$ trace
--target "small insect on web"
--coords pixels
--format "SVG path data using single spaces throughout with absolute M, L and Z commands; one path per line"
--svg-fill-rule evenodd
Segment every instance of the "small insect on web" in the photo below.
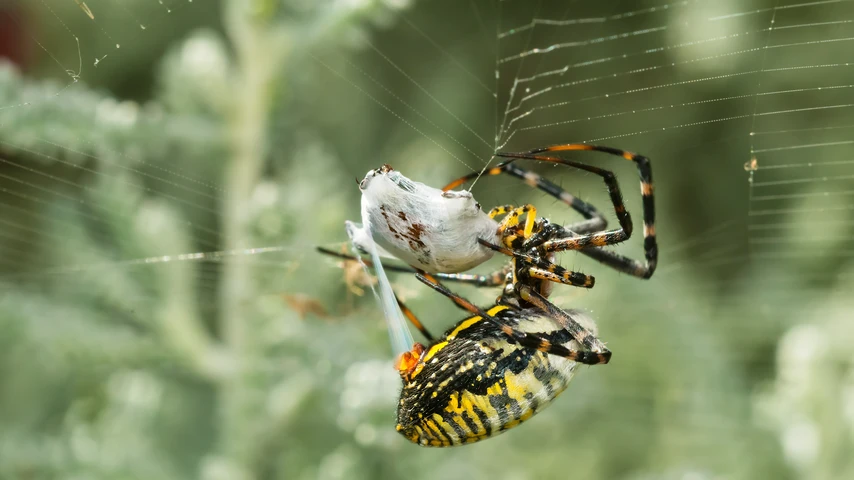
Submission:
M 650 278 L 657 264 L 651 167 L 647 158 L 608 147 L 572 144 L 543 148 L 521 153 L 498 153 L 507 160 L 486 172 L 490 175 L 509 173 L 563 201 L 585 217 L 585 221 L 565 227 L 537 218 L 534 206 L 499 206 L 484 214 L 469 192 L 448 192 L 479 174 L 464 176 L 439 191 L 410 180 L 386 165 L 369 172 L 361 183 L 363 225 L 346 224 L 355 248 L 369 252 L 384 288 L 381 299 L 395 350 L 400 353 L 403 340 L 396 330 L 407 331 L 399 313 L 403 313 L 430 342 L 427 346 L 418 343 L 399 354 L 396 365 L 404 384 L 398 409 L 397 430 L 414 443 L 426 446 L 456 446 L 489 438 L 523 422 L 552 402 L 567 386 L 579 364 L 607 364 L 612 354 L 596 336 L 593 321 L 581 312 L 559 308 L 547 299 L 553 282 L 591 288 L 594 277 L 566 270 L 553 263 L 557 252 L 575 249 L 613 268 L 643 278 Z M 423 326 L 414 313 L 399 301 L 393 310 L 393 294 L 380 264 L 380 254 L 405 259 L 412 267 L 389 266 L 389 271 L 416 272 L 417 278 L 470 314 L 436 340 Z M 540 154 L 573 150 L 593 150 L 617 155 L 636 163 L 640 174 L 643 203 L 645 263 L 599 248 L 629 239 L 633 227 L 615 176 L 609 171 L 565 159 Z M 550 182 L 513 164 L 518 158 L 561 164 L 597 174 L 605 181 L 621 228 L 605 231 L 607 221 L 593 206 L 566 193 Z M 483 309 L 445 288 L 439 279 L 504 288 L 495 305 Z M 463 266 L 483 263 L 495 250 L 511 257 L 509 265 L 489 276 L 457 273 Z M 431 275 L 422 268 L 447 269 Z M 322 248 L 323 253 L 352 258 Z M 463 244 L 440 240 L 450 236 Z M 505 215 L 499 224 L 493 218 Z

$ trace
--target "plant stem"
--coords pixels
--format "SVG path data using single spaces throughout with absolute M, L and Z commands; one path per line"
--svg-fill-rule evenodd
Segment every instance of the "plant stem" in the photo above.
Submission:
M 225 169 L 224 192 L 222 207 L 225 250 L 241 250 L 252 246 L 247 213 L 252 192 L 258 181 L 264 165 L 266 138 L 274 81 L 278 74 L 286 47 L 285 37 L 277 34 L 267 21 L 254 13 L 255 3 L 242 0 L 230 0 L 225 3 L 226 28 L 236 52 L 236 71 L 234 76 L 231 115 L 229 127 L 232 155 Z M 224 264 L 221 279 L 221 329 L 223 341 L 236 364 L 236 373 L 220 386 L 222 428 L 220 432 L 221 452 L 243 478 L 253 478 L 252 472 L 248 471 L 253 445 L 252 437 L 257 421 L 252 421 L 258 414 L 254 390 L 262 386 L 252 385 L 252 373 L 248 365 L 253 355 L 253 333 L 259 331 L 253 325 L 259 317 L 252 314 L 251 301 L 254 288 L 246 256 L 236 255 L 228 258 Z

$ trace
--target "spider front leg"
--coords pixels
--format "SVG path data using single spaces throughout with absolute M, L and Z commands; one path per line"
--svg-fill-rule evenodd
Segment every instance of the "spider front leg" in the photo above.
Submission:
M 537 248 L 542 255 L 568 250 L 578 250 L 617 269 L 642 278 L 650 278 L 654 272 L 657 265 L 658 252 L 654 224 L 655 215 L 651 165 L 646 157 L 610 147 L 582 144 L 566 144 L 541 148 L 521 153 L 496 153 L 500 157 L 535 160 L 566 165 L 593 173 L 602 177 L 608 189 L 621 229 L 579 235 L 568 238 L 546 241 Z M 589 248 L 611 245 L 624 241 L 631 236 L 633 229 L 631 218 L 623 202 L 621 192 L 615 176 L 611 171 L 569 160 L 553 157 L 537 155 L 543 153 L 576 150 L 598 151 L 618 156 L 636 163 L 639 172 L 643 205 L 645 264 L 609 252 L 593 250 Z M 597 252 L 589 255 L 587 251 Z
M 650 267 L 648 263 L 631 258 L 612 251 L 601 248 L 587 248 L 579 251 L 583 254 L 597 261 L 618 271 L 637 277 L 646 279 L 650 278 L 654 270 L 654 266 Z M 567 232 L 567 237 L 574 237 L 578 235 L 571 232 Z
M 578 287 L 591 288 L 595 285 L 595 277 L 578 272 L 571 271 L 549 261 L 517 252 L 509 248 L 495 245 L 483 239 L 479 239 L 479 243 L 495 251 L 514 258 L 516 262 L 521 262 L 522 266 L 515 268 L 517 274 L 527 275 L 529 277 Z M 522 280 L 517 279 L 514 283 L 517 283 Z
M 649 278 L 649 268 L 645 263 L 599 247 L 592 247 L 577 251 L 595 260 L 618 271 L 642 278 Z M 511 245 L 519 249 L 527 249 L 537 247 L 549 240 L 578 237 L 580 234 L 591 233 L 587 228 L 590 224 L 586 221 L 569 225 L 565 227 L 557 224 L 546 223 L 535 233 L 523 243 Z
M 607 225 L 607 219 L 594 206 L 576 197 L 565 190 L 536 173 L 524 169 L 514 164 L 514 159 L 509 159 L 485 171 L 484 175 L 494 175 L 507 174 L 523 181 L 531 187 L 536 188 L 561 201 L 583 216 L 586 220 L 574 225 L 575 229 L 572 231 L 585 232 L 603 230 Z M 474 172 L 457 179 L 444 186 L 441 190 L 446 191 L 459 187 L 467 182 L 480 176 L 480 172 Z
M 556 244 L 551 246 L 554 252 L 573 249 L 617 270 L 642 278 L 650 278 L 655 271 L 658 253 L 654 222 L 655 216 L 651 165 L 646 157 L 612 147 L 584 144 L 565 144 L 551 146 L 520 153 L 497 153 L 496 156 L 510 159 L 486 171 L 485 175 L 509 174 L 563 202 L 584 216 L 586 220 L 569 226 L 560 237 L 580 237 L 579 241 L 564 248 Z M 588 245 L 609 245 L 623 241 L 630 237 L 633 229 L 630 215 L 624 206 L 618 183 L 612 172 L 569 160 L 537 155 L 544 152 L 575 151 L 596 151 L 618 156 L 636 163 L 639 171 L 643 204 L 645 263 Z M 604 178 L 621 227 L 620 231 L 602 232 L 599 236 L 585 235 L 604 229 L 607 223 L 604 217 L 595 207 L 575 197 L 537 174 L 517 167 L 512 163 L 517 159 L 535 160 L 561 164 L 596 174 Z M 478 171 L 459 178 L 442 188 L 445 192 L 480 176 Z M 577 243 L 586 243 L 583 248 Z

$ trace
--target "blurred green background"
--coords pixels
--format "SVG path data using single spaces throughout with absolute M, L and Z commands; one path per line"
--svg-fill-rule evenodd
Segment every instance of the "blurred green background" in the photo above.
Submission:
M 0 479 L 206 479 L 627 479 L 854 478 L 854 244 L 853 6 L 851 2 L 739 1 L 370 1 L 238 0 L 6 1 L 0 6 L 0 263 Z M 457 449 L 426 449 L 410 444 L 393 429 L 400 380 L 394 370 L 382 315 L 360 272 L 314 253 L 314 246 L 344 244 L 343 221 L 359 217 L 359 194 L 353 179 L 384 163 L 434 187 L 483 166 L 497 144 L 509 151 L 583 140 L 644 153 L 654 164 L 661 261 L 657 274 L 646 282 L 620 275 L 572 253 L 561 256 L 561 264 L 597 276 L 590 292 L 557 287 L 552 299 L 558 306 L 589 309 L 614 356 L 610 365 L 585 368 L 551 407 L 506 435 Z M 551 220 L 568 223 L 578 218 L 560 204 L 512 179 L 482 178 L 472 191 L 483 205 L 532 202 Z M 395 278 L 394 287 L 433 332 L 442 331 L 462 317 L 457 309 L 410 278 Z M 575 172 L 533 165 L 536 170 L 606 212 L 607 198 L 599 180 Z M 640 219 L 636 173 L 630 164 L 600 155 L 576 156 L 617 171 L 631 212 Z M 466 295 L 487 306 L 498 292 L 459 288 Z M 640 257 L 639 238 L 632 239 L 618 251 Z

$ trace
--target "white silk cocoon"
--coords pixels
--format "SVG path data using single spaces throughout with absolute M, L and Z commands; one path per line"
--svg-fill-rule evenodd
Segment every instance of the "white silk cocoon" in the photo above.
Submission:
M 473 268 L 491 258 L 494 252 L 478 243 L 478 238 L 497 244 L 497 223 L 486 214 L 468 191 L 444 191 L 411 180 L 389 167 L 369 171 L 360 184 L 362 195 L 361 201 L 362 225 L 348 223 L 347 228 L 354 244 L 367 252 L 367 239 L 373 239 L 380 255 L 395 257 L 418 269 L 431 273 L 457 273 Z

